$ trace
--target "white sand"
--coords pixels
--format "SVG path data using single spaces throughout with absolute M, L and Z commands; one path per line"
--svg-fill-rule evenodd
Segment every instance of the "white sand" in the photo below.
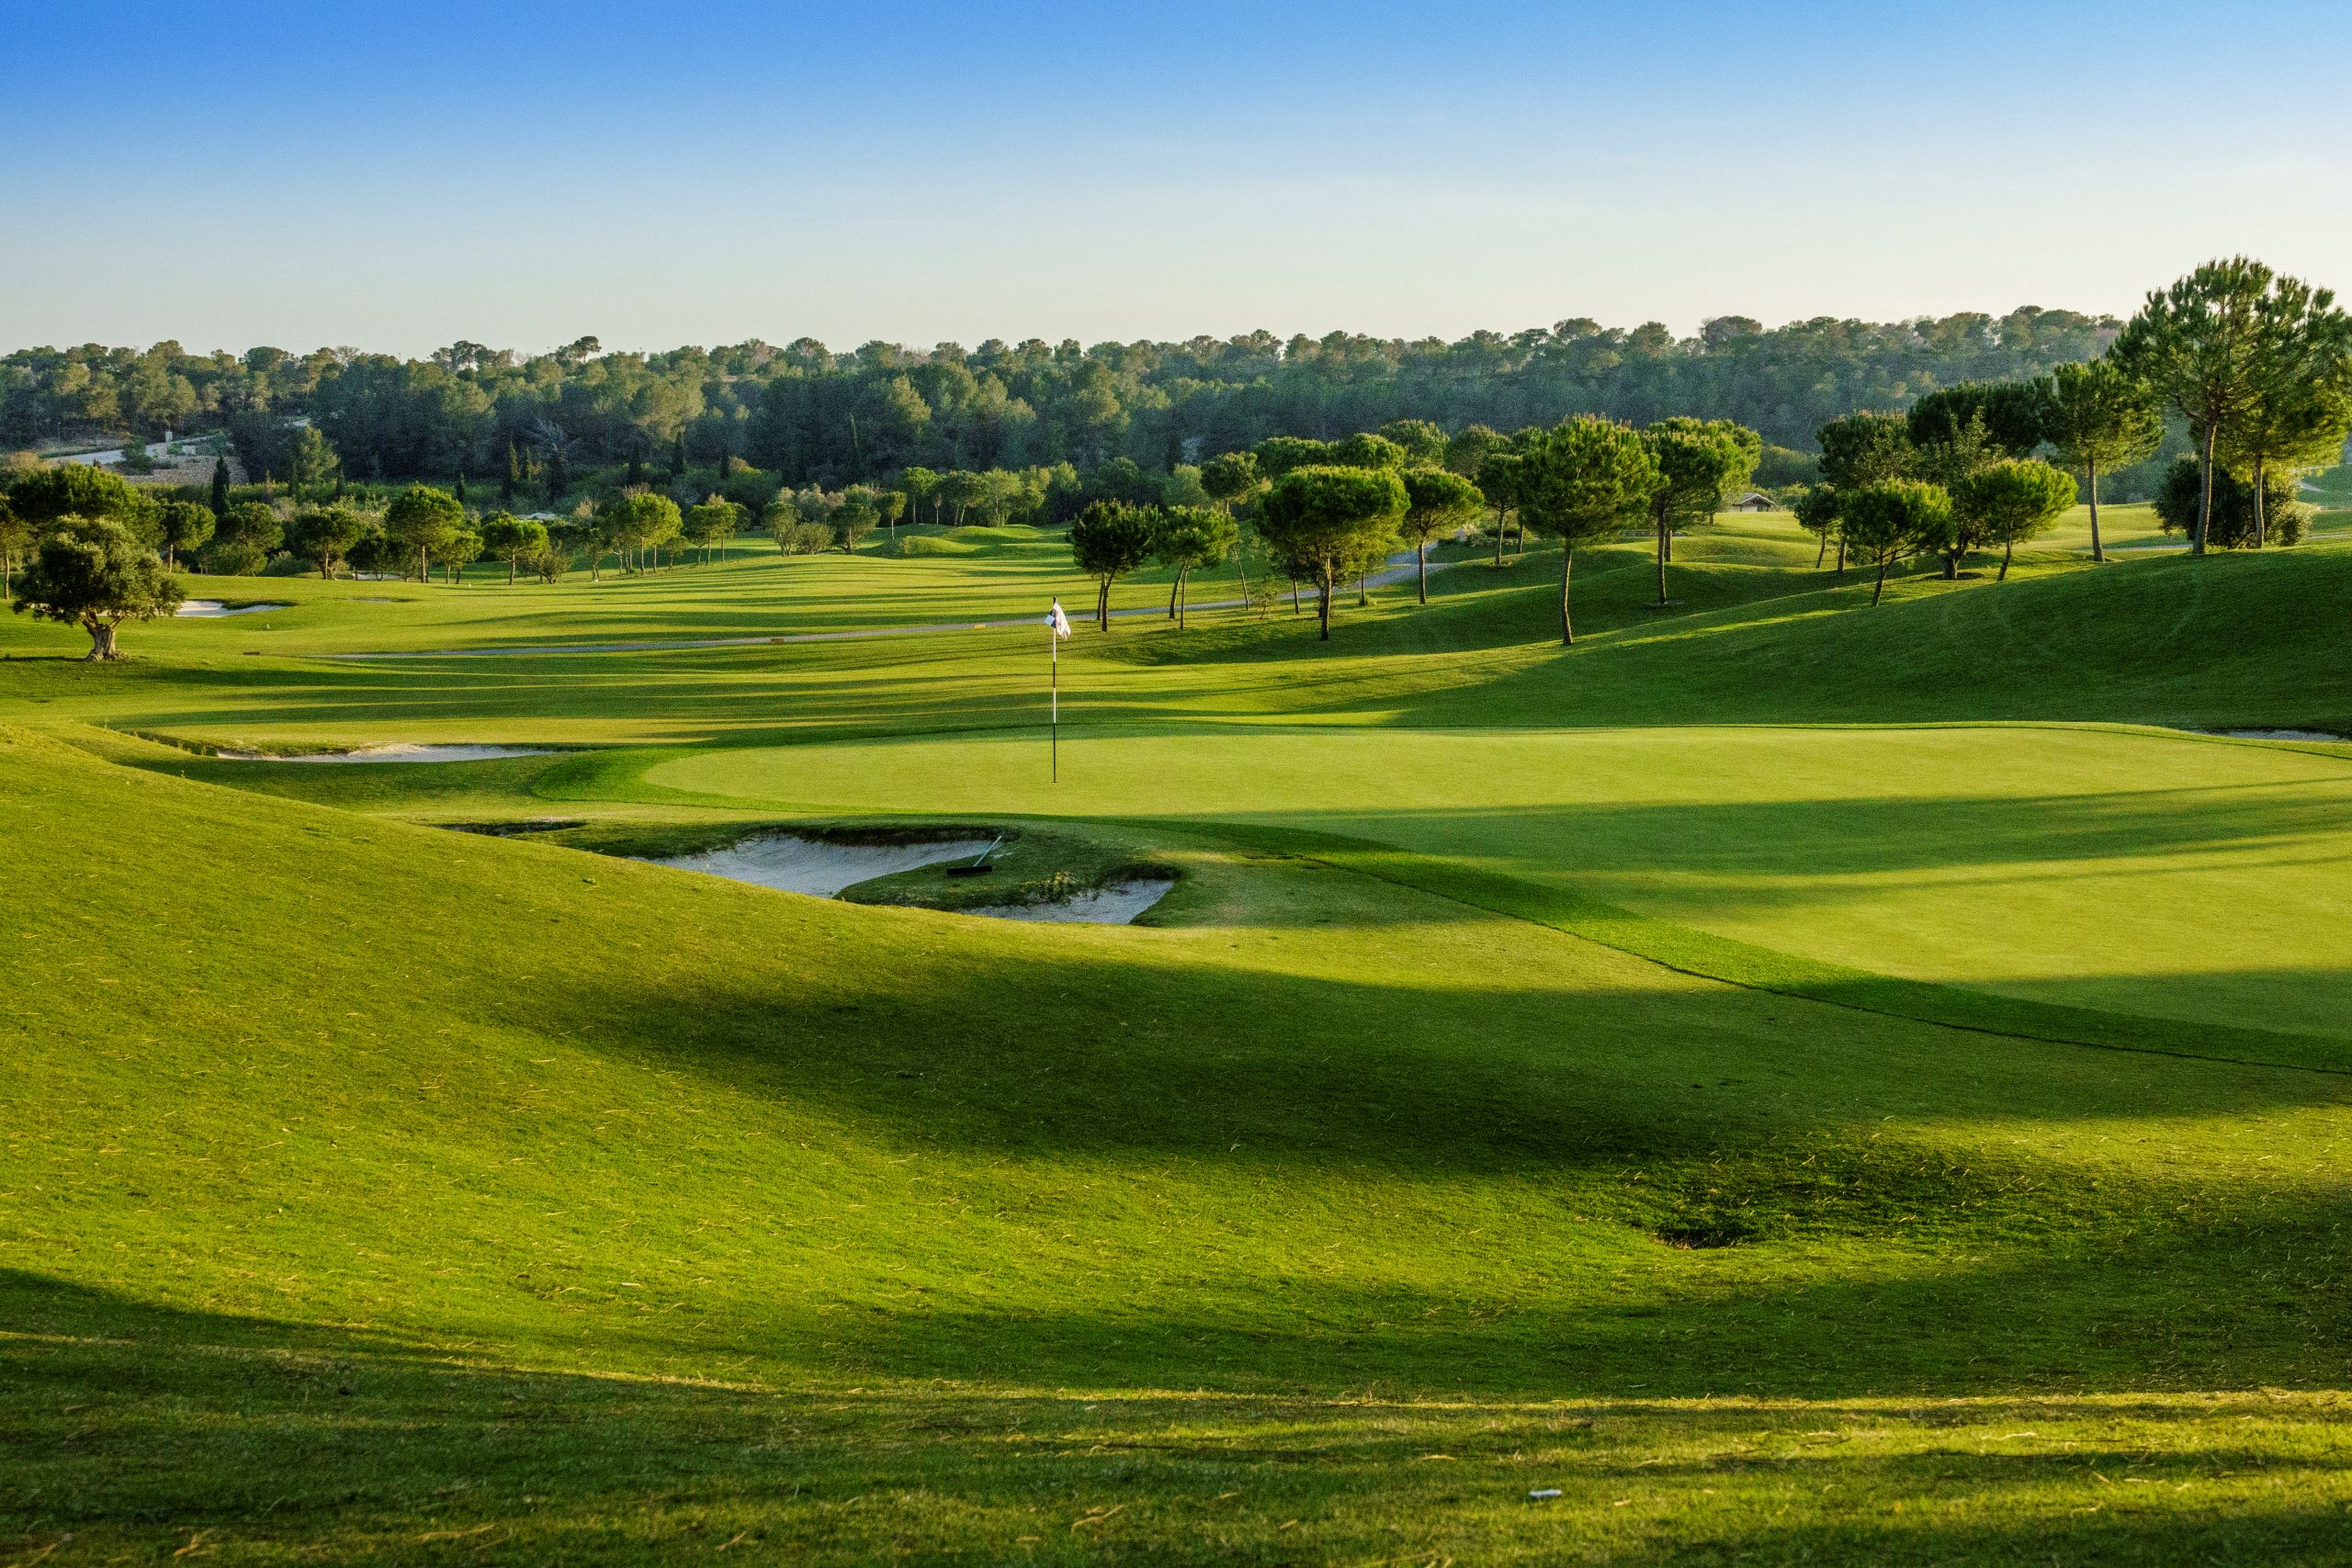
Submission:
M 548 749 L 464 744 L 413 744 L 393 743 L 345 750 L 281 755 L 263 752 L 221 750 L 216 754 L 222 759 L 300 763 L 409 763 L 487 761 L 549 754 Z
M 1069 899 L 1048 904 L 980 907 L 960 911 L 969 915 L 1029 922 L 1129 924 L 1156 904 L 1175 884 L 1170 879 L 1148 879 L 1123 882 L 1079 895 Z
M 196 618 L 216 618 L 292 607 L 287 603 L 259 603 L 231 607 L 219 601 L 195 599 L 183 601 L 174 613 L 176 617 Z
M 849 843 L 769 833 L 746 840 L 728 848 L 698 854 L 655 859 L 652 863 L 719 876 L 769 888 L 830 897 L 854 885 L 880 876 L 946 862 L 972 859 L 991 846 L 989 840 L 938 840 L 907 843 Z

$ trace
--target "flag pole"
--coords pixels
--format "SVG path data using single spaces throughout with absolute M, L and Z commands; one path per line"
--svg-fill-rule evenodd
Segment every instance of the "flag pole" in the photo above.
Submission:
M 1049 745 L 1050 767 L 1049 782 L 1057 783 L 1058 699 L 1057 687 L 1057 658 L 1060 637 L 1057 628 L 1048 624 L 1049 660 L 1050 739 Z

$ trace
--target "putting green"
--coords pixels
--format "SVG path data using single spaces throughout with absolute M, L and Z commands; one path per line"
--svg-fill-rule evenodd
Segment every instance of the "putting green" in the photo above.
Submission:
M 2352 970 L 2345 866 L 2352 856 L 2352 753 L 2120 728 L 2005 726 L 1895 728 L 1690 728 L 1494 731 L 1234 728 L 1064 739 L 1061 783 L 1048 785 L 1041 741 L 1003 736 L 701 752 L 647 768 L 644 784 L 732 803 L 824 811 L 1001 812 L 1251 821 L 1343 833 L 1577 891 L 1724 937 L 1869 971 L 2105 1010 L 2331 1034 L 2352 1034 Z

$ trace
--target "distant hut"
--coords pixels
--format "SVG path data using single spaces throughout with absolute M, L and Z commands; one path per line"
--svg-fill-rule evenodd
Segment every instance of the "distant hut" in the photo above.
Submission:
M 1728 502 L 1724 510 L 1738 513 L 1758 513 L 1773 510 L 1777 504 L 1770 496 L 1757 491 L 1749 491 Z

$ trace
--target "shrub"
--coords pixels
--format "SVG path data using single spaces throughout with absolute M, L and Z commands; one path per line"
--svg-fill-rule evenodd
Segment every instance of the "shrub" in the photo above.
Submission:
M 266 563 L 266 557 L 258 547 L 239 538 L 217 539 L 202 552 L 202 570 L 212 575 L 250 576 L 259 574 Z

